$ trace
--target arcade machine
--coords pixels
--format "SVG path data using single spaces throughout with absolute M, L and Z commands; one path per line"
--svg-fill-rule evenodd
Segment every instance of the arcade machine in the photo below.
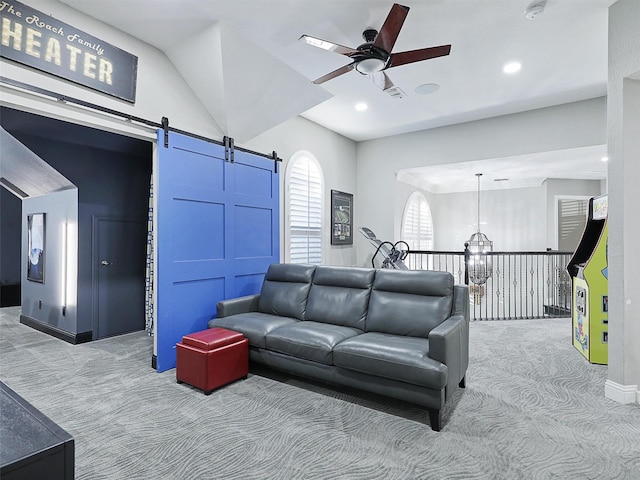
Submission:
M 587 223 L 581 240 L 567 267 L 568 272 L 572 279 L 573 300 L 572 305 L 572 334 L 574 347 L 583 354 L 589 362 L 597 364 L 608 364 L 608 233 L 607 218 L 608 204 L 606 195 L 590 199 Z

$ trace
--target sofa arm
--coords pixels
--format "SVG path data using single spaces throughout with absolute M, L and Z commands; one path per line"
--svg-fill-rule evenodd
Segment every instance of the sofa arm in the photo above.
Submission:
M 215 317 L 220 318 L 227 317 L 233 315 L 243 313 L 254 312 L 258 310 L 258 306 L 260 294 L 252 295 L 219 301 L 216 306 L 217 313 Z
M 448 374 L 446 390 L 446 398 L 455 391 L 457 387 L 464 378 L 467 370 L 469 357 L 469 320 L 462 315 L 456 315 L 449 318 L 444 322 L 429 332 L 429 356 L 447 366 Z

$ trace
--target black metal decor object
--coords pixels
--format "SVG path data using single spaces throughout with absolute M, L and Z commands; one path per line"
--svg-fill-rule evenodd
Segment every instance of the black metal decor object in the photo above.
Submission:
M 230 137 L 224 135 L 223 140 L 225 151 L 225 162 L 229 162 L 230 150 Z
M 169 119 L 166 117 L 162 117 L 161 124 L 164 131 L 164 147 L 167 148 L 169 147 Z
M 274 173 L 277 174 L 278 174 L 278 162 L 282 162 L 282 159 L 278 157 L 277 153 L 274 149 L 274 151 L 272 151 L 271 159 L 272 158 L 274 162 Z

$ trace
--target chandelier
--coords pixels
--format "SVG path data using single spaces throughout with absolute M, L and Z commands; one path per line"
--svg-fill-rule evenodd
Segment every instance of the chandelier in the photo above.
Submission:
M 492 274 L 492 258 L 490 254 L 492 251 L 493 242 L 489 240 L 487 236 L 480 231 L 480 179 L 482 173 L 476 174 L 478 181 L 477 208 L 477 232 L 472 235 L 468 241 L 468 248 L 470 253 L 468 265 L 469 280 L 476 285 L 483 285 Z

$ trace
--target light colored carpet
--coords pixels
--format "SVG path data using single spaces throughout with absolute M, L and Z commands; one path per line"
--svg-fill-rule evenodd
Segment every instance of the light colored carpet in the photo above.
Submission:
M 81 479 L 522 479 L 640 479 L 640 404 L 620 405 L 603 397 L 607 366 L 590 365 L 571 345 L 570 319 L 485 322 L 471 323 L 471 357 L 466 389 L 459 392 L 445 410 L 443 431 L 432 432 L 426 412 L 416 406 L 348 389 L 333 388 L 281 374 L 262 367 L 253 367 L 248 379 L 231 384 L 207 396 L 189 386 L 175 383 L 175 370 L 159 374 L 150 368 L 152 339 L 141 332 L 74 346 L 19 324 L 19 307 L 0 308 L 0 379 L 76 438 L 76 478 Z

